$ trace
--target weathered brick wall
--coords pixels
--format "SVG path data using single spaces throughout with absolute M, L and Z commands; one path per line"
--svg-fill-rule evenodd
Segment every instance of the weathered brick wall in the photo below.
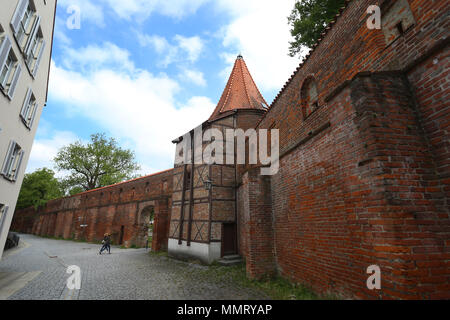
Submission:
M 425 56 L 433 52 L 434 48 L 444 42 L 448 42 L 448 20 L 444 13 L 450 11 L 450 3 L 445 0 L 430 1 L 424 0 L 409 0 L 410 8 L 417 22 L 407 32 L 392 43 L 387 45 L 383 31 L 376 29 L 372 30 L 368 29 L 366 23 L 368 17 L 366 13 L 367 7 L 381 1 L 361 0 L 351 1 L 336 22 L 323 38 L 318 46 L 299 67 L 280 92 L 272 104 L 269 111 L 257 127 L 268 128 L 273 125 L 280 130 L 280 139 L 281 153 L 293 147 L 304 134 L 309 132 L 309 128 L 303 125 L 303 117 L 300 111 L 301 99 L 300 94 L 303 83 L 309 76 L 313 76 L 317 82 L 319 94 L 319 106 L 327 103 L 326 99 L 336 90 L 361 71 L 401 70 L 410 67 Z M 441 59 L 439 65 L 443 65 Z
M 275 275 L 276 270 L 275 265 L 274 242 L 274 237 L 272 219 L 272 209 L 270 183 L 270 177 L 259 175 L 259 168 L 247 171 L 242 178 L 242 184 L 239 189 L 239 197 L 241 201 L 240 205 L 239 220 L 240 254 L 246 258 L 246 267 L 247 275 L 252 278 L 258 278 Z
M 450 100 L 450 89 L 449 85 L 450 73 L 449 74 L 450 66 L 449 49 L 444 50 L 440 50 L 430 57 L 410 70 L 407 74 L 408 79 L 411 85 L 411 89 L 416 99 L 416 105 L 420 119 L 420 121 L 432 155 L 435 161 L 435 168 L 437 176 L 443 195 L 441 209 L 450 208 Z
M 200 164 L 189 165 L 185 169 L 183 165 L 176 165 L 174 171 L 174 187 L 172 209 L 172 220 L 170 226 L 170 238 L 179 240 L 181 228 L 181 240 L 203 243 L 218 242 L 224 242 L 223 224 L 236 224 L 236 188 L 238 175 L 234 164 L 214 164 L 210 165 Z M 260 110 L 238 110 L 234 112 L 230 112 L 221 118 L 205 125 L 202 130 L 216 129 L 221 132 L 223 139 L 226 139 L 226 130 L 237 128 L 245 130 L 252 128 L 265 112 Z M 188 172 L 193 170 L 193 180 L 194 188 L 192 204 L 190 203 L 190 186 L 184 186 L 184 208 L 182 205 L 184 177 L 184 170 Z M 234 154 L 234 150 L 226 150 L 225 140 L 215 139 L 217 143 L 222 143 L 225 153 Z M 212 182 L 211 190 L 205 190 L 204 184 L 208 177 Z M 192 205 L 192 222 L 189 221 L 189 210 Z M 203 151 L 211 143 L 203 142 Z M 183 223 L 180 224 L 180 217 L 183 211 Z M 188 239 L 190 227 L 192 238 Z
M 449 1 L 382 1 L 383 22 L 390 29 L 370 30 L 366 27 L 366 9 L 373 1 L 351 1 L 314 51 L 295 73 L 279 94 L 258 128 L 280 128 L 281 170 L 271 180 L 276 261 L 279 272 L 290 279 L 310 285 L 321 293 L 331 291 L 348 297 L 367 298 L 450 298 L 448 267 L 450 229 L 449 222 L 449 131 L 448 19 L 445 13 L 449 11 Z M 319 107 L 305 119 L 302 109 L 301 86 L 312 77 L 316 80 L 319 94 Z M 368 290 L 365 285 L 367 266 L 378 263 L 382 270 L 382 290 Z M 396 18 L 408 27 L 402 35 L 392 38 Z M 248 257 L 251 235 L 240 241 L 245 244 L 242 253 Z M 251 196 L 240 191 L 240 207 L 246 212 L 246 198 Z
M 129 247 L 133 245 L 140 246 L 146 246 L 148 226 L 148 221 L 144 221 L 142 213 L 149 208 L 154 208 L 154 224 L 153 245 L 154 250 L 165 249 L 167 244 L 170 216 L 172 189 L 172 179 L 173 169 L 163 172 L 107 187 L 86 192 L 69 197 L 49 201 L 46 206 L 36 211 L 32 208 L 15 211 L 11 229 L 15 231 L 45 236 L 60 237 L 66 239 L 80 239 L 90 241 L 101 241 L 105 233 L 112 233 L 113 244 L 119 244 L 121 239 L 124 246 Z M 81 225 L 88 225 L 82 228 Z
M 450 2 L 444 0 L 352 0 L 323 37 L 319 44 L 296 71 L 277 96 L 268 113 L 259 121 L 261 114 L 241 112 L 229 114 L 212 125 L 245 128 L 251 127 L 280 129 L 280 172 L 270 178 L 258 176 L 257 169 L 239 166 L 236 182 L 233 166 L 194 166 L 193 177 L 195 185 L 191 230 L 203 230 L 192 237 L 193 241 L 218 241 L 222 239 L 221 223 L 233 221 L 235 205 L 237 209 L 239 252 L 246 258 L 248 275 L 257 278 L 276 271 L 291 280 L 309 285 L 322 294 L 328 291 L 350 298 L 450 298 L 449 258 L 450 230 L 450 141 L 449 72 L 448 39 Z M 118 186 L 51 202 L 34 220 L 32 209 L 26 209 L 16 215 L 13 223 L 18 229 L 57 236 L 98 239 L 106 232 L 117 233 L 121 225 L 125 227 L 124 240 L 143 239 L 139 212 L 152 205 L 162 214 L 156 218 L 165 221 L 167 208 L 172 210 L 171 236 L 177 239 L 181 207 L 182 166 L 161 175 L 167 178 L 168 190 L 159 191 L 160 177 L 149 178 L 145 189 L 140 179 L 133 191 L 131 181 L 121 193 Z M 317 83 L 318 107 L 309 114 L 303 112 L 304 98 L 302 87 L 313 80 Z M 374 4 L 381 4 L 383 27 L 380 31 L 367 29 L 367 8 Z M 366 268 L 372 264 L 380 265 L 382 273 L 382 290 L 368 290 Z M 201 182 L 208 175 L 214 181 L 211 192 L 205 192 Z M 167 233 L 163 223 L 155 231 L 155 240 Z M 182 239 L 187 239 L 188 212 L 185 212 Z M 80 220 L 89 225 L 85 231 L 79 228 Z M 235 184 L 239 184 L 237 204 L 234 196 Z M 173 180 L 173 207 L 170 197 Z M 189 208 L 188 194 L 183 205 Z
M 272 177 L 272 198 L 276 260 L 279 272 L 290 279 L 310 285 L 319 292 L 331 291 L 346 296 L 364 298 L 425 298 L 448 297 L 447 259 L 449 254 L 445 243 L 449 237 L 448 211 L 442 210 L 443 192 L 437 185 L 434 163 L 424 136 L 406 77 L 401 73 L 360 74 L 324 106 L 319 109 L 306 120 L 304 125 L 310 127 L 311 135 L 305 135 L 298 145 L 281 159 L 280 173 Z M 366 268 L 373 264 L 380 265 L 382 272 L 383 286 L 381 291 L 371 291 L 366 288 Z M 253 193 L 243 194 L 245 216 L 251 211 L 246 203 Z M 248 260 L 252 237 L 249 233 L 245 254 Z

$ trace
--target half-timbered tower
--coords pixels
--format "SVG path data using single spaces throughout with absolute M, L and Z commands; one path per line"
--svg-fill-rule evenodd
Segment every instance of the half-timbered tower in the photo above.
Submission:
M 186 164 L 175 164 L 173 200 L 169 239 L 169 251 L 171 255 L 197 258 L 206 262 L 211 262 L 221 257 L 238 253 L 237 200 L 236 192 L 239 181 L 239 166 L 234 163 L 229 164 L 223 156 L 223 165 L 216 162 L 212 163 L 199 158 L 200 154 L 192 152 Z M 267 104 L 257 87 L 247 67 L 243 58 L 240 54 L 236 60 L 229 79 L 217 106 L 208 120 L 184 136 L 174 141 L 177 145 L 177 151 L 180 144 L 186 143 L 185 138 L 190 136 L 192 148 L 199 141 L 195 136 L 195 132 L 202 132 L 202 137 L 207 129 L 217 129 L 222 133 L 222 137 L 226 137 L 226 130 L 239 128 L 245 131 L 253 127 L 265 113 L 267 108 Z M 208 140 L 204 136 L 201 142 L 204 150 L 208 144 Z M 224 154 L 228 153 L 235 156 L 234 150 L 227 150 L 224 142 Z M 233 147 L 236 148 L 236 142 Z

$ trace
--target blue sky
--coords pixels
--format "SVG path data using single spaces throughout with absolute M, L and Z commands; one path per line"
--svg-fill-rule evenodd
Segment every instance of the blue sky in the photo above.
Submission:
M 172 167 L 175 151 L 171 141 L 204 121 L 210 116 L 222 93 L 237 54 L 242 53 L 256 83 L 266 100 L 270 103 L 298 65 L 300 59 L 288 57 L 289 28 L 287 18 L 296 0 L 126 0 L 59 0 L 56 21 L 49 89 L 49 99 L 42 115 L 28 166 L 27 173 L 44 166 L 52 168 L 52 159 L 60 147 L 79 139 L 87 141 L 91 133 L 102 132 L 117 139 L 121 146 L 135 151 L 137 160 L 142 167 L 141 174 L 149 174 Z M 73 15 L 72 6 L 80 9 L 80 29 L 67 28 L 67 22 Z

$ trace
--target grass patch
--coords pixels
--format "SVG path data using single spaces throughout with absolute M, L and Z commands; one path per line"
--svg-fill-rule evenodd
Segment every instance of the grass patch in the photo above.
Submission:
M 228 279 L 241 286 L 254 289 L 257 289 L 263 292 L 273 300 L 307 300 L 332 299 L 332 296 L 321 297 L 305 286 L 293 283 L 279 276 L 257 280 L 248 279 L 246 275 L 245 264 L 235 265 L 237 266 L 224 267 L 214 263 L 205 272 L 220 279 Z
M 159 251 L 155 252 L 153 251 L 149 251 L 149 253 L 151 256 L 160 257 L 168 257 L 168 252 L 166 251 Z

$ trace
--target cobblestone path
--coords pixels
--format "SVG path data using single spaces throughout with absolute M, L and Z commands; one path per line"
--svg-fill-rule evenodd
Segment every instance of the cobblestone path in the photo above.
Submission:
M 139 300 L 184 299 L 221 299 L 258 300 L 267 298 L 263 293 L 247 288 L 241 287 L 232 281 L 222 277 L 218 279 L 208 273 L 209 267 L 180 261 L 163 256 L 150 254 L 144 249 L 123 249 L 116 247 L 112 247 L 111 254 L 98 255 L 99 245 L 61 240 L 54 240 L 21 234 L 22 246 L 7 253 L 0 262 L 0 298 L 16 300 L 25 299 L 38 300 L 42 299 L 49 300 L 69 299 L 92 300 L 124 300 L 135 299 Z M 66 284 L 70 275 L 65 272 L 68 265 L 78 265 L 81 270 L 81 290 L 68 290 Z

